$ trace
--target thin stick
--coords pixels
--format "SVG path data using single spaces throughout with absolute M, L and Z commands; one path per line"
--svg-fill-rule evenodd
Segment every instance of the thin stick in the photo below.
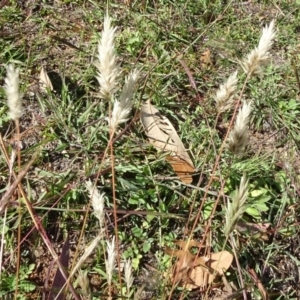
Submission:
M 18 173 L 21 168 L 21 158 L 20 139 L 20 126 L 19 119 L 18 117 L 15 121 L 17 140 L 17 148 L 18 168 Z M 18 247 L 17 254 L 16 273 L 15 295 L 15 300 L 17 300 L 18 296 L 18 285 L 20 269 L 20 263 L 21 253 L 20 251 L 21 247 Z M 21 240 L 21 203 L 19 199 L 21 198 L 20 195 L 21 197 L 20 189 L 17 190 L 18 196 L 18 244 L 20 244 Z

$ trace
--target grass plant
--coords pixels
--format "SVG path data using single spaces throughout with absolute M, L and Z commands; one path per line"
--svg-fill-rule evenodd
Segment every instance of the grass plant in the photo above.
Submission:
M 62 299 L 300 299 L 299 277 L 300 245 L 299 235 L 300 209 L 299 203 L 300 187 L 299 132 L 300 128 L 299 83 L 299 10 L 297 1 L 193 1 L 87 1 L 35 2 L 1 1 L 0 6 L 1 41 L 0 46 L 1 69 L 0 110 L 1 187 L 0 212 L 1 247 L 0 252 L 0 296 L 12 299 L 41 299 L 49 297 Z M 157 151 L 150 143 L 139 119 L 141 105 L 148 100 L 172 124 L 194 164 L 193 183 L 185 183 L 173 172 L 169 151 Z M 230 267 L 224 258 L 234 258 Z

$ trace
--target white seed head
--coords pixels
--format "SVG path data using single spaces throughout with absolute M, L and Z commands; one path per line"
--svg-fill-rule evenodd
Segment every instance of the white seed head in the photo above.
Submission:
M 107 277 L 108 277 L 108 284 L 111 285 L 113 270 L 114 270 L 116 255 L 115 242 L 115 238 L 114 236 L 112 240 L 110 243 L 107 239 L 107 258 L 105 261 Z
M 102 238 L 103 240 L 104 233 L 103 235 L 104 231 L 100 232 L 90 244 L 85 250 L 83 254 L 78 261 L 72 271 L 70 275 L 71 278 L 80 268 L 85 261 L 91 254 L 96 247 L 100 241 Z
M 246 201 L 248 196 L 248 181 L 245 174 L 244 174 L 242 178 L 241 177 L 240 185 L 236 192 L 236 193 L 231 202 L 228 199 L 227 206 L 225 209 L 225 221 L 224 234 L 227 236 L 231 233 L 238 221 L 242 216 L 247 207 L 246 205 Z
M 263 29 L 262 35 L 260 39 L 258 47 L 252 50 L 242 62 L 241 64 L 246 74 L 251 75 L 256 75 L 261 74 L 261 67 L 265 65 L 269 59 L 269 51 L 271 48 L 276 34 L 275 31 L 275 22 L 273 19 L 270 24 L 264 28 Z
M 120 100 L 115 100 L 111 118 L 107 118 L 109 125 L 112 130 L 115 130 L 119 124 L 126 122 L 131 111 L 133 103 L 132 98 L 134 90 L 134 87 L 139 77 L 139 73 L 137 70 L 133 70 L 126 79 L 123 88 L 122 92 L 120 96 Z
M 134 279 L 132 275 L 132 265 L 130 260 L 126 260 L 125 262 L 124 271 L 124 276 L 127 287 L 127 292 L 129 293 L 131 287 L 133 283 Z
M 79 284 L 81 288 L 84 295 L 86 296 L 91 295 L 91 291 L 90 284 L 88 276 L 88 271 L 84 270 L 79 270 L 78 274 L 77 281 Z
M 240 108 L 238 113 L 237 116 L 235 125 L 233 129 L 230 133 L 229 136 L 228 147 L 230 151 L 236 154 L 238 154 L 242 153 L 248 142 L 249 137 L 248 135 L 248 131 L 249 117 L 252 110 L 251 105 L 250 103 L 244 103 L 242 107 L 243 108 Z
M 90 180 L 88 181 L 86 181 L 86 187 L 89 193 L 92 200 L 92 206 L 94 211 L 94 215 L 98 218 L 100 225 L 100 227 L 101 229 L 104 224 L 104 199 L 105 193 L 99 193 L 98 189 L 94 186 Z
M 21 100 L 21 96 L 19 92 L 19 69 L 15 69 L 13 65 L 11 64 L 7 66 L 7 75 L 5 79 L 5 86 L 4 88 L 6 92 L 7 97 L 7 101 L 9 109 L 9 115 L 11 119 L 15 121 L 21 117 L 22 113 Z
M 237 76 L 237 71 L 231 75 L 225 83 L 221 85 L 214 98 L 216 102 L 217 106 L 218 112 L 221 113 L 232 108 L 234 104 L 234 99 L 233 99 L 236 92 L 238 79 Z
M 115 49 L 114 42 L 116 27 L 111 27 L 111 20 L 107 15 L 104 20 L 102 35 L 101 39 L 98 45 L 98 60 L 100 61 L 95 64 L 98 69 L 98 74 L 97 78 L 100 85 L 100 96 L 105 99 L 109 99 L 112 95 L 116 88 L 117 83 L 117 79 L 120 74 L 120 69 L 116 61 Z

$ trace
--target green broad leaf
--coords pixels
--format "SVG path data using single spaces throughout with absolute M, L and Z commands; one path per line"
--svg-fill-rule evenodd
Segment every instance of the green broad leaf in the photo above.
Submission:
M 212 210 L 214 206 L 214 202 L 209 202 L 205 203 L 203 212 L 203 216 L 205 220 L 207 220 L 211 214 Z
M 151 214 L 150 214 L 146 216 L 146 219 L 149 224 L 155 217 L 156 219 L 156 216 Z
M 255 208 L 257 208 L 260 212 L 264 212 L 269 210 L 268 206 L 263 203 L 255 203 Z
M 129 197 L 128 203 L 131 204 L 135 204 L 135 205 L 139 204 L 139 200 L 138 199 L 130 198 Z
M 137 257 L 132 259 L 132 268 L 135 270 L 137 270 L 139 266 L 140 260 L 142 257 L 143 256 L 139 255 Z
M 36 286 L 30 282 L 28 281 L 22 281 L 19 285 L 19 289 L 25 292 L 30 292 L 35 290 L 36 288 Z
M 254 198 L 258 197 L 266 193 L 267 191 L 263 189 L 258 189 L 260 190 L 254 190 L 250 192 L 250 196 Z
M 147 242 L 146 241 L 143 245 L 143 252 L 145 253 L 149 252 L 149 251 L 151 247 L 151 243 Z
M 271 200 L 271 195 L 264 195 L 262 196 L 257 199 L 255 199 L 255 203 L 260 202 L 258 203 L 263 203 L 268 201 Z
M 260 218 L 260 213 L 256 208 L 252 207 L 248 207 L 246 210 L 246 214 L 247 213 L 253 217 L 254 218 Z
M 143 233 L 143 230 L 140 228 L 136 227 L 132 229 L 132 231 L 133 235 L 137 237 L 141 237 Z

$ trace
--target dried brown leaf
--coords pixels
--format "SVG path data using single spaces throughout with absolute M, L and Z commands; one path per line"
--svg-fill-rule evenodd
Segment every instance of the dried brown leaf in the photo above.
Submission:
M 193 167 L 185 161 L 179 157 L 177 156 L 167 156 L 166 158 L 168 162 L 172 165 L 173 169 L 177 175 L 183 182 L 188 184 L 192 183 L 193 180 L 192 175 L 195 171 L 194 167 Z
M 195 262 L 195 256 L 189 250 L 193 247 L 198 247 L 202 244 L 194 240 L 190 240 L 186 241 L 182 240 L 179 240 L 174 242 L 178 247 L 179 245 L 180 250 L 174 250 L 170 248 L 165 248 L 165 253 L 178 259 L 175 265 L 174 271 L 172 277 L 173 282 L 176 283 L 182 280 L 185 284 L 190 284 L 191 280 L 190 279 L 190 273 L 192 268 L 196 265 L 200 265 L 206 269 L 206 262 L 209 260 L 205 257 L 198 257 Z
M 228 270 L 231 265 L 233 260 L 233 256 L 230 252 L 226 251 L 220 251 L 222 252 L 212 253 L 210 256 L 210 258 L 207 264 L 210 267 L 216 271 L 221 275 L 222 275 Z
M 191 270 L 190 277 L 192 283 L 188 283 L 185 285 L 187 289 L 194 289 L 200 287 L 204 287 L 213 281 L 212 279 L 212 275 L 207 272 L 200 266 L 196 266 Z
M 216 253 L 212 253 L 208 256 L 202 256 L 197 258 L 189 251 L 193 247 L 201 247 L 201 243 L 194 240 L 178 240 L 174 242 L 180 249 L 178 250 L 174 250 L 170 248 L 166 248 L 165 253 L 178 259 L 175 265 L 174 271 L 171 277 L 174 283 L 181 282 L 186 288 L 191 289 L 202 287 L 202 288 L 209 284 L 216 282 L 216 280 L 225 273 L 231 265 L 233 260 L 233 255 L 227 251 L 223 251 Z
M 187 288 L 192 289 L 198 287 L 203 287 L 214 282 L 218 279 L 221 274 L 222 276 L 231 265 L 233 260 L 232 254 L 226 251 L 222 251 L 217 253 L 213 253 L 208 257 L 199 257 L 195 262 L 195 267 L 191 270 L 190 277 L 193 283 L 187 285 Z M 203 265 L 204 260 L 205 264 Z
M 188 280 L 189 276 L 188 277 L 189 271 L 194 261 L 194 257 L 189 251 L 179 250 L 172 251 L 170 248 L 171 252 L 170 251 L 166 251 L 166 253 L 173 256 L 173 257 L 177 257 L 178 259 L 175 265 L 174 271 L 172 277 L 173 282 L 176 283 L 182 280 Z
M 192 179 L 191 175 L 195 170 L 193 163 L 189 155 L 171 122 L 156 109 L 153 105 L 152 106 L 149 99 L 141 107 L 141 121 L 148 137 L 150 141 L 158 150 L 162 151 L 171 152 L 171 154 L 167 159 L 172 166 L 177 175 L 180 177 L 183 182 L 187 183 L 191 183 Z

